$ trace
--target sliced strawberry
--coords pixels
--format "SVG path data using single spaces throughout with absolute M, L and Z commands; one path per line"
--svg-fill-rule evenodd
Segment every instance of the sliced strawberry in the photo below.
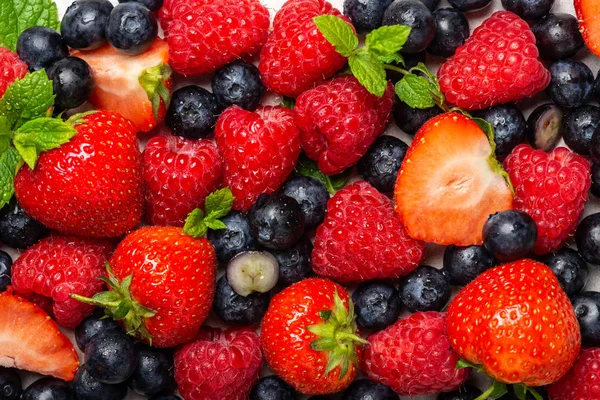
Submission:
M 475 122 L 461 114 L 455 113 L 446 113 L 429 120 L 418 132 L 408 151 L 398 176 L 395 188 L 396 209 L 404 223 L 409 235 L 417 239 L 445 245 L 451 244 L 463 246 L 481 243 L 483 226 L 490 214 L 512 208 L 513 193 L 506 179 L 506 174 L 494 157 L 494 151 L 485 133 Z
M 164 117 L 170 97 L 170 91 L 172 83 L 170 66 L 168 66 L 169 56 L 167 43 L 161 39 L 156 39 L 152 46 L 142 54 L 131 56 L 120 52 L 108 44 L 98 49 L 91 51 L 73 51 L 72 54 L 85 60 L 91 67 L 95 83 L 95 88 L 90 96 L 89 101 L 97 108 L 118 112 L 136 125 L 138 131 L 147 132 L 157 125 Z
M 579 21 L 580 31 L 587 46 L 594 54 L 600 57 L 600 2 L 597 0 L 575 0 L 574 5 L 577 15 Z
M 12 288 L 0 294 L 0 366 L 25 370 L 53 376 L 68 381 L 72 380 L 79 365 L 78 356 L 71 342 L 58 328 L 57 324 L 38 306 L 12 294 Z

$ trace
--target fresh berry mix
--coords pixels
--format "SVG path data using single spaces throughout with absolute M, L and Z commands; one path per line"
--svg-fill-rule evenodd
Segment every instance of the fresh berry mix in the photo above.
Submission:
M 110 1 L 106 0 L 75 0 L 67 9 L 62 19 L 60 32 L 65 43 L 70 47 L 74 49 L 91 50 L 95 49 L 106 43 L 106 26 L 113 7 Z
M 403 52 L 410 54 L 418 53 L 426 49 L 433 40 L 436 33 L 436 23 L 432 13 L 423 2 L 416 0 L 395 0 L 385 11 L 382 22 L 383 25 L 402 25 L 409 26 L 411 30 L 407 40 L 402 49 Z
M 288 286 L 309 277 L 313 272 L 311 265 L 311 256 L 313 249 L 313 244 L 307 236 L 303 236 L 295 245 L 287 249 L 281 250 L 270 250 L 270 252 L 276 259 L 279 265 L 279 279 L 278 284 L 282 286 Z
M 133 339 L 120 330 L 106 330 L 106 331 L 96 334 L 85 347 L 85 364 L 91 377 L 105 384 L 116 384 L 124 382 L 132 375 L 136 368 L 138 362 Z
M 250 210 L 248 215 L 251 234 L 261 246 L 272 249 L 279 250 L 288 248 L 294 245 L 300 238 L 304 231 L 304 215 L 301 210 L 300 206 L 296 200 L 283 194 L 276 193 L 271 195 L 263 194 L 259 195 L 256 201 Z
M 573 56 L 585 46 L 579 30 L 578 22 L 575 16 L 568 14 L 559 13 L 557 14 L 549 14 L 545 16 L 532 27 L 532 32 L 534 33 L 541 58 L 549 60 L 556 60 L 568 58 Z
M 109 43 L 117 49 L 129 55 L 136 55 L 142 53 L 150 47 L 157 36 L 158 30 L 158 24 L 153 14 L 142 4 L 138 2 L 128 2 L 117 5 L 111 12 L 106 27 L 106 37 Z
M 280 189 L 283 194 L 296 200 L 299 205 L 304 216 L 304 224 L 306 230 L 313 229 L 320 225 L 323 221 L 326 213 L 327 203 L 330 197 L 326 187 L 317 179 L 306 176 L 295 176 L 287 181 Z
M 518 210 L 509 210 L 497 213 L 491 215 L 483 228 L 483 243 L 485 248 L 497 259 L 501 261 L 511 261 L 519 259 L 529 254 L 533 249 L 536 243 L 538 236 L 538 230 L 535 222 L 530 215 L 525 212 Z
M 563 135 L 564 130 L 564 126 L 563 122 L 564 114 L 560 107 L 550 103 L 538 106 L 528 117 L 526 129 L 527 138 L 532 147 L 545 151 L 550 151 L 557 145 Z

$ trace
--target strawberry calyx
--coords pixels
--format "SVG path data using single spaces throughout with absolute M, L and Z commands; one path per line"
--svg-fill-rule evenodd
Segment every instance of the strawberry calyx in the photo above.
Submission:
M 170 78 L 172 73 L 171 67 L 167 64 L 159 64 L 153 67 L 145 69 L 138 78 L 139 83 L 146 93 L 152 105 L 153 114 L 156 121 L 158 121 L 158 113 L 161 99 L 167 109 L 170 102 L 170 93 L 165 84 Z

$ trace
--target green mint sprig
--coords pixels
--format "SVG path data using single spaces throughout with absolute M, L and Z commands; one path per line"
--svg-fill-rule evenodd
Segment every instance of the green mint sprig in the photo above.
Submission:
M 58 31 L 60 25 L 60 20 L 58 14 L 57 5 L 51 0 L 0 0 L 0 46 L 15 51 L 18 37 L 26 29 L 33 26 L 44 26 Z
M 234 197 L 230 189 L 226 187 L 210 194 L 206 197 L 204 210 L 197 208 L 190 213 L 186 219 L 183 232 L 188 235 L 197 238 L 205 235 L 208 229 L 216 230 L 228 228 L 220 219 L 229 213 L 233 205 Z
M 299 158 L 296 167 L 296 174 L 303 176 L 311 177 L 320 181 L 326 188 L 331 195 L 335 194 L 339 190 L 344 187 L 349 178 L 351 170 L 350 168 L 340 174 L 329 176 L 320 171 L 316 163 L 308 158 L 303 152 Z
M 8 88 L 0 100 L 0 115 L 5 116 L 11 124 L 12 130 L 28 121 L 38 118 L 49 116 L 54 102 L 53 83 L 48 77 L 44 70 L 40 70 L 32 73 L 29 73 L 22 79 L 14 81 Z

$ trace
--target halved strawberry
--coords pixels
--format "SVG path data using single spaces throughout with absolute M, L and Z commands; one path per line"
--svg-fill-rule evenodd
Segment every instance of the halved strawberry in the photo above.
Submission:
M 25 370 L 53 376 L 68 381 L 72 380 L 79 365 L 78 356 L 71 342 L 58 328 L 57 324 L 38 306 L 12 294 L 12 287 L 0 294 L 0 366 Z
M 594 54 L 600 57 L 600 1 L 596 0 L 575 0 L 574 5 L 579 22 L 580 31 L 587 46 Z
M 482 243 L 482 229 L 490 214 L 512 208 L 513 194 L 503 169 L 494 157 L 494 151 L 486 134 L 474 121 L 461 114 L 455 113 L 445 113 L 430 120 L 419 130 L 412 143 L 402 164 L 395 187 L 396 210 L 402 219 L 409 234 L 413 238 L 445 245 L 453 244 L 463 246 Z
M 138 131 L 147 132 L 157 125 L 164 117 L 170 98 L 170 92 L 172 84 L 168 47 L 167 43 L 158 37 L 150 48 L 143 53 L 134 56 L 126 55 L 108 44 L 98 49 L 91 51 L 73 51 L 72 55 L 82 58 L 91 66 L 95 87 L 89 98 L 90 103 L 98 108 L 118 112 L 136 125 Z

